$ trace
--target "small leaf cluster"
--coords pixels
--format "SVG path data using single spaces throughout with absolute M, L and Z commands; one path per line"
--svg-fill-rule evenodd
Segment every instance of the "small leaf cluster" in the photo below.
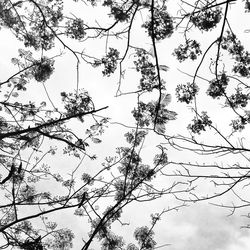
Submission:
M 94 183 L 94 179 L 91 177 L 92 176 L 87 173 L 83 173 L 81 177 L 81 180 L 85 183 L 89 185 L 93 185 Z
M 19 26 L 20 26 L 18 18 L 16 17 L 15 13 L 11 7 L 11 3 L 7 0 L 2 0 L 0 3 L 0 26 L 6 27 L 14 30 L 18 30 Z
M 32 69 L 32 73 L 36 81 L 41 82 L 43 82 L 49 79 L 52 74 L 54 70 L 54 60 L 52 60 L 46 57 L 42 57 L 40 61 L 35 61 Z
M 153 237 L 154 237 L 154 232 L 146 226 L 142 226 L 144 227 L 140 227 L 135 230 L 134 235 L 135 239 L 137 240 L 140 247 L 140 249 L 145 250 L 151 250 L 155 249 L 156 243 Z
M 188 129 L 192 131 L 191 132 L 196 134 L 200 134 L 201 131 L 205 131 L 207 126 L 208 126 L 208 127 L 212 125 L 212 122 L 208 116 L 206 112 L 203 111 L 199 117 L 196 116 L 192 121 L 193 121 L 193 123 L 188 125 Z
M 132 110 L 132 113 L 135 119 L 140 127 L 148 127 L 150 124 L 158 126 L 158 129 L 160 133 L 164 133 L 165 129 L 165 125 L 169 120 L 173 120 L 176 119 L 177 113 L 173 111 L 166 109 L 165 104 L 156 102 L 154 101 L 148 102 L 147 104 L 141 101 L 139 101 L 137 109 Z
M 69 20 L 66 24 L 66 35 L 71 38 L 78 40 L 82 40 L 85 36 L 86 34 L 85 29 L 85 25 L 83 20 L 79 18 L 75 18 L 77 19 Z
M 25 30 L 22 24 L 16 32 L 17 37 L 24 42 L 25 47 L 33 47 L 36 51 L 41 49 L 46 50 L 50 50 L 54 45 L 54 40 L 56 36 L 54 29 L 58 27 L 59 23 L 63 20 L 63 16 L 62 12 L 63 8 L 63 1 L 61 0 L 52 1 L 48 0 L 44 0 L 43 4 L 39 3 L 34 3 L 34 7 L 32 10 L 26 9 L 26 18 L 19 22 L 26 25 Z M 30 21 L 26 24 L 26 20 Z M 43 15 L 40 14 L 42 10 Z M 53 26 L 53 31 L 51 28 Z
M 131 149 L 127 147 L 124 147 L 120 148 L 120 154 L 122 159 L 121 164 L 118 168 L 120 173 L 121 173 L 125 176 L 126 175 L 132 177 L 132 174 L 133 176 L 135 170 L 138 168 L 140 163 L 141 163 L 141 159 L 139 155 L 134 151 L 136 150 L 131 150 Z
M 127 21 L 129 19 L 130 15 L 120 7 L 116 6 L 112 6 L 111 9 L 111 14 L 115 19 L 116 20 L 122 22 Z
M 227 105 L 235 109 L 236 108 L 240 108 L 238 107 L 244 108 L 246 107 L 250 98 L 250 97 L 249 93 L 245 94 L 243 93 L 241 88 L 239 87 L 237 88 L 236 89 L 236 93 L 231 95 L 226 101 L 226 105 Z
M 246 0 L 245 3 L 245 12 L 250 12 L 250 4 L 249 0 Z
M 62 133 L 61 138 L 68 141 L 69 142 L 66 147 L 63 148 L 63 154 L 66 154 L 71 155 L 77 158 L 80 158 L 81 154 L 79 153 L 86 150 L 86 147 L 90 146 L 89 145 L 88 143 L 81 139 L 74 140 L 73 137 L 73 136 L 67 134 L 63 134 Z M 75 184 L 73 183 L 64 183 L 68 185 L 69 184 Z M 91 156 L 91 158 L 94 157 L 96 156 Z
M 119 172 L 121 173 L 124 179 L 120 179 L 114 184 L 116 191 L 114 199 L 117 201 L 121 201 L 121 200 L 126 198 L 132 191 L 137 189 L 137 187 L 143 185 L 144 182 L 150 182 L 154 178 L 156 173 L 154 168 L 152 168 L 148 165 L 142 163 L 142 160 L 138 152 L 137 148 L 139 145 L 132 145 L 132 148 L 127 147 L 123 147 L 117 148 L 117 153 L 120 159 L 120 164 L 118 167 Z
M 228 51 L 230 55 L 232 55 L 235 60 L 235 65 L 234 65 L 232 70 L 234 73 L 238 73 L 240 76 L 245 77 L 250 77 L 250 55 L 248 51 L 246 51 L 244 47 L 236 36 L 236 35 L 229 31 L 227 31 L 227 35 L 222 37 L 221 48 Z
M 53 0 L 47 0 L 47 5 L 41 7 L 45 8 L 44 13 L 46 13 L 46 22 L 52 27 L 56 27 L 58 26 L 60 21 L 62 21 L 64 17 L 63 16 L 63 0 L 57 0 L 51 1 Z
M 47 50 L 53 48 L 55 35 L 49 27 L 58 27 L 59 22 L 63 19 L 62 11 L 63 7 L 63 0 L 49 1 L 51 0 L 45 0 L 41 2 L 34 2 L 31 9 L 26 7 L 24 1 L 18 1 L 14 3 L 7 0 L 3 0 L 0 4 L 0 26 L 6 27 L 10 29 L 13 33 L 19 40 L 23 41 L 25 46 L 33 47 L 35 50 L 42 49 Z M 23 8 L 25 11 L 22 15 L 18 14 L 22 11 Z M 41 16 L 41 10 L 44 13 Z
M 217 8 L 207 8 L 202 10 L 197 13 L 192 14 L 190 17 L 190 21 L 199 29 L 203 31 L 208 31 L 216 27 L 219 22 L 220 22 L 222 15 L 221 8 Z
M 147 104 L 141 101 L 138 104 L 138 108 L 133 110 L 132 112 L 134 117 L 138 123 L 140 127 L 148 127 L 149 125 L 154 123 L 156 112 L 156 104 L 152 101 L 153 102 L 148 102 Z
M 20 248 L 26 250 L 42 250 L 44 249 L 43 245 L 41 241 L 41 237 L 39 237 L 36 239 L 27 238 L 24 242 L 19 244 Z
M 228 86 L 229 79 L 225 73 L 222 73 L 221 75 L 214 79 L 209 82 L 209 86 L 206 93 L 210 96 L 215 99 L 215 98 L 219 98 L 225 94 L 226 87 Z
M 182 84 L 177 85 L 176 90 L 177 101 L 184 102 L 188 104 L 192 101 L 198 92 L 199 89 L 195 82 L 192 83 Z
M 105 250 L 111 250 L 122 249 L 122 247 L 123 247 L 125 243 L 124 242 L 123 237 L 113 234 L 115 233 L 110 233 L 103 239 L 102 244 L 102 249 Z
M 128 180 L 126 183 L 126 187 L 124 181 L 120 179 L 121 180 L 116 181 L 116 183 L 114 185 L 115 189 L 115 193 L 114 200 L 119 202 L 123 200 L 125 196 L 123 195 L 126 193 L 130 192 L 132 187 L 131 184 L 132 183 Z
M 108 125 L 106 125 L 109 119 L 107 118 L 102 118 L 101 120 L 97 121 L 96 122 L 96 123 L 90 126 L 88 130 L 87 128 L 85 134 L 91 139 L 93 143 L 98 144 L 102 142 L 102 140 L 97 137 L 101 136 L 104 132 L 104 131 L 107 126 Z
M 38 115 L 41 110 L 46 106 L 46 103 L 41 102 L 40 106 L 36 106 L 34 102 L 30 102 L 29 100 L 29 102 L 25 104 L 25 103 L 14 102 L 13 112 L 15 109 L 15 111 L 20 112 L 20 121 L 25 122 L 25 120 L 30 119 L 28 118 L 34 119 L 36 115 Z
M 198 56 L 202 54 L 202 52 L 200 48 L 200 44 L 195 40 L 186 40 L 186 42 L 184 45 L 182 44 L 179 45 L 178 48 L 175 49 L 173 55 L 176 56 L 178 61 L 181 62 L 185 61 L 187 59 L 196 60 Z
M 168 162 L 168 157 L 167 153 L 163 151 L 161 154 L 156 154 L 153 161 L 155 166 L 162 165 L 166 165 Z
M 148 91 L 152 91 L 153 89 L 158 88 L 158 85 L 156 72 L 154 64 L 150 61 L 150 56 L 148 52 L 146 50 L 142 49 L 136 49 L 136 56 L 135 56 L 137 60 L 134 61 L 134 63 L 136 67 L 136 71 L 141 73 L 141 77 L 140 82 L 139 89 Z
M 36 198 L 36 193 L 37 193 L 35 188 L 34 185 L 29 185 L 25 184 L 27 185 L 22 186 L 20 189 L 19 199 L 20 201 L 30 203 L 35 202 L 35 201 L 37 197 Z
M 102 241 L 102 249 L 110 250 L 121 249 L 121 248 L 124 244 L 123 238 L 114 234 L 110 229 L 113 222 L 117 220 L 121 217 L 122 210 L 119 206 L 115 208 L 112 206 L 110 206 L 106 208 L 106 209 L 103 213 L 103 219 L 97 218 L 91 221 L 91 229 L 90 236 L 94 231 L 94 230 L 98 229 L 98 232 L 96 236 L 98 240 Z
M 37 230 L 35 230 L 31 222 L 26 220 L 27 221 L 23 221 L 14 226 L 12 230 L 15 235 L 15 238 L 11 238 L 9 243 L 11 243 L 9 245 L 14 247 L 15 245 L 15 249 L 17 246 L 18 248 L 19 249 L 33 250 L 31 249 L 40 250 L 45 249 L 42 247 L 44 247 L 41 241 L 41 236 L 39 235 Z
M 41 35 L 36 34 L 36 32 L 32 31 L 27 32 L 22 38 L 24 41 L 25 48 L 26 47 L 32 47 L 36 50 L 43 49 L 43 50 L 47 50 L 51 49 L 54 45 L 54 38 L 55 38 L 54 34 L 50 31 L 42 29 L 42 31 L 40 31 Z M 38 31 L 42 28 L 37 28 L 37 33 Z
M 250 111 L 245 111 L 245 115 L 243 116 L 238 116 L 240 117 L 234 120 L 233 119 L 230 125 L 232 126 L 233 132 L 241 132 L 244 128 L 245 130 L 245 126 L 250 123 Z
M 114 210 L 113 206 L 108 206 L 103 213 L 104 216 L 108 215 L 106 216 L 110 217 L 108 224 L 110 224 L 117 220 L 121 217 L 122 211 L 123 210 L 119 207 L 116 207 Z
M 102 71 L 103 75 L 108 77 L 112 74 L 114 73 L 117 68 L 117 66 L 119 58 L 119 51 L 117 49 L 113 48 L 109 48 L 109 51 L 105 57 L 104 57 L 100 60 L 96 60 L 93 65 L 95 67 L 99 66 L 103 64 L 104 66 L 104 70 Z
M 53 232 L 52 234 L 54 238 L 53 241 L 49 241 L 49 240 L 46 242 L 49 248 L 54 249 L 69 249 L 73 247 L 73 243 L 72 242 L 74 238 L 75 237 L 73 232 L 69 229 L 63 228 L 64 229 L 60 229 Z
M 121 5 L 120 5 L 115 1 L 109 0 L 105 0 L 103 4 L 103 6 L 107 6 L 110 7 L 110 16 L 113 16 L 115 20 L 121 22 L 128 21 L 130 17 L 130 9 L 132 8 L 128 8 L 126 11 L 126 3 Z
M 149 36 L 152 37 L 154 34 L 154 38 L 159 41 L 169 37 L 173 34 L 174 29 L 173 20 L 172 18 L 167 11 L 166 5 L 161 8 L 155 8 L 153 12 L 153 16 L 150 21 L 147 21 L 141 26 L 146 29 Z
M 61 95 L 63 104 L 64 102 L 64 107 L 66 111 L 66 116 L 75 115 L 73 114 L 83 113 L 89 111 L 93 108 L 92 105 L 91 99 L 88 93 L 89 92 L 83 91 L 85 90 L 81 90 L 77 93 L 70 93 L 62 92 Z M 83 118 L 79 117 L 80 120 Z
M 140 144 L 147 134 L 147 132 L 143 130 L 137 131 L 137 133 L 134 129 L 130 132 L 127 132 L 125 135 L 125 137 L 128 143 L 132 144 L 131 145 L 136 147 L 140 145 Z
M 22 49 L 18 49 L 19 54 L 19 58 L 12 58 L 11 61 L 13 64 L 18 66 L 23 72 L 17 76 L 9 80 L 9 85 L 7 86 L 12 86 L 10 85 L 14 84 L 17 90 L 21 90 L 25 91 L 26 89 L 25 85 L 34 77 L 36 81 L 40 82 L 44 82 L 50 78 L 54 71 L 54 60 L 49 58 L 45 56 L 43 56 L 39 59 L 35 59 L 33 56 L 31 51 Z
M 141 160 L 137 153 L 133 152 L 131 152 L 126 155 L 125 154 L 123 161 L 122 159 L 121 165 L 122 166 L 118 167 L 119 171 L 130 180 L 131 179 L 135 185 L 144 181 L 151 181 L 155 174 L 155 170 L 151 169 L 149 165 L 143 164 L 142 165 Z
M 243 119 L 241 118 L 239 119 L 232 120 L 231 125 L 230 123 L 231 127 L 232 125 L 233 131 L 237 132 L 236 131 L 240 132 L 244 129 L 246 124 L 246 121 L 243 117 Z

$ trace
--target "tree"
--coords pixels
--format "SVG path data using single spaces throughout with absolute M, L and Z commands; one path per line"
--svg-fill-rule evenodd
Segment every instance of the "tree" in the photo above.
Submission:
M 1 79 L 0 125 L 1 173 L 1 233 L 4 239 L 1 248 L 13 247 L 17 249 L 69 249 L 73 247 L 74 231 L 70 226 L 60 228 L 58 213 L 80 216 L 84 224 L 81 249 L 90 249 L 97 239 L 101 249 L 137 249 L 146 250 L 160 248 L 154 238 L 154 227 L 164 214 L 197 201 L 216 199 L 231 192 L 240 203 L 229 205 L 223 203 L 218 205 L 233 209 L 249 206 L 250 202 L 238 188 L 248 187 L 249 170 L 247 154 L 250 150 L 240 133 L 247 132 L 247 125 L 250 121 L 248 107 L 249 96 L 247 83 L 250 73 L 249 53 L 231 26 L 230 14 L 235 6 L 247 15 L 250 9 L 248 0 L 238 3 L 234 0 L 220 1 L 177 1 L 173 4 L 166 1 L 112 1 L 88 1 L 36 0 L 20 1 L 2 0 L 0 4 L 0 22 L 1 32 L 11 32 L 12 38 L 20 46 L 17 57 L 10 59 L 16 70 L 5 79 Z M 108 127 L 112 127 L 115 122 L 104 113 L 110 108 L 106 105 L 99 107 L 86 89 L 81 89 L 80 79 L 82 75 L 80 68 L 82 64 L 86 67 L 101 68 L 102 75 L 113 80 L 118 78 L 117 97 L 136 96 L 136 103 L 131 116 L 134 120 L 130 125 L 120 124 L 128 129 L 124 136 L 127 144 L 121 147 L 118 143 L 115 155 L 106 157 L 102 164 L 96 159 L 95 148 L 102 143 L 102 137 Z M 127 225 L 123 220 L 123 211 L 132 204 L 154 201 L 169 196 L 176 198 L 173 205 L 151 215 L 150 226 L 141 225 L 133 231 L 136 242 L 130 243 L 113 231 L 114 224 Z M 185 65 L 181 74 L 192 80 L 183 84 L 174 83 L 177 92 L 172 94 L 163 76 L 170 68 L 162 62 L 159 46 L 180 33 L 185 39 L 170 52 L 180 63 L 191 60 L 196 69 L 194 74 L 185 71 Z M 49 93 L 47 85 L 56 81 L 58 62 L 65 57 L 65 64 L 69 55 L 74 57 L 76 80 L 71 92 L 61 91 L 59 103 L 57 93 Z M 169 133 L 169 126 L 176 121 L 183 122 L 178 116 L 179 110 L 171 110 L 167 107 L 175 95 L 178 101 L 189 107 L 194 116 L 185 131 Z M 204 162 L 190 160 L 184 161 L 176 160 L 168 151 L 181 150 L 178 156 L 189 150 L 190 154 L 221 156 L 225 164 L 229 156 L 230 164 L 226 167 L 217 163 L 210 164 L 211 158 Z M 215 105 L 220 105 L 236 117 L 228 124 L 213 117 L 206 102 L 207 98 Z M 143 155 L 143 146 L 146 138 L 151 136 L 158 138 L 158 153 L 152 156 L 150 165 Z M 138 86 L 132 85 L 132 90 L 124 91 L 131 67 L 138 80 Z M 212 181 L 215 187 L 210 194 L 202 194 L 198 187 L 204 180 Z M 70 170 L 57 172 L 57 160 L 67 157 Z M 86 172 L 83 164 L 85 160 L 90 164 L 98 165 L 92 173 Z M 84 17 L 90 11 L 102 14 L 99 20 Z M 45 90 L 45 96 L 34 96 L 34 85 Z M 206 48 L 202 45 L 207 34 L 213 39 Z M 140 46 L 136 45 L 136 32 L 142 31 Z M 96 45 L 104 46 L 104 51 L 92 50 Z M 158 186 L 162 177 L 168 185 Z M 236 162 L 232 163 L 231 154 L 238 156 Z M 80 8 L 83 13 L 71 14 L 71 6 L 76 13 Z M 180 7 L 176 13 L 172 11 L 179 3 Z M 63 87 L 68 88 L 67 83 L 62 83 Z M 208 84 L 205 90 L 203 81 Z M 51 169 L 46 162 L 50 160 Z M 198 36 L 200 41 L 193 38 Z

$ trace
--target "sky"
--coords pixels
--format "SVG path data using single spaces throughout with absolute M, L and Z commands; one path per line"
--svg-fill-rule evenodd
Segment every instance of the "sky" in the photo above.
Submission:
M 177 211 L 172 211 L 165 214 L 155 228 L 155 239 L 159 245 L 171 244 L 158 249 L 183 250 L 248 250 L 250 243 L 250 234 L 249 230 L 241 227 L 248 224 L 248 219 L 242 215 L 246 214 L 248 210 L 241 210 L 230 216 L 230 211 L 210 204 L 208 200 L 200 203 L 190 204 L 190 207 L 181 208 Z M 87 65 L 80 63 L 80 83 L 79 87 L 88 90 L 96 104 L 96 109 L 107 105 L 110 107 L 101 114 L 112 118 L 112 123 L 102 137 L 103 143 L 94 146 L 93 151 L 98 157 L 98 162 L 84 162 L 85 171 L 94 174 L 101 163 L 106 156 L 114 154 L 117 146 L 125 145 L 123 134 L 128 130 L 117 123 L 122 123 L 129 126 L 135 125 L 130 112 L 136 104 L 136 95 L 127 95 L 115 97 L 117 89 L 117 74 L 108 78 L 103 77 L 100 69 L 94 69 Z M 178 64 L 171 54 L 176 45 L 182 38 L 184 34 L 176 33 L 171 39 L 167 39 L 157 44 L 160 63 L 168 66 L 170 71 L 161 73 L 167 84 L 167 91 L 173 94 L 176 84 L 193 80 L 186 75 L 181 73 L 178 69 L 193 74 L 198 62 Z M 63 57 L 58 59 L 56 63 L 56 72 L 45 84 L 48 91 L 56 104 L 60 102 L 60 91 L 71 91 L 76 88 L 75 65 L 75 58 L 67 52 Z M 129 223 L 129 226 L 121 227 L 114 225 L 127 239 L 133 241 L 131 229 L 148 224 L 149 226 L 150 213 L 157 212 L 172 205 L 173 199 L 167 196 L 162 199 L 144 205 L 138 204 L 129 206 L 124 213 L 124 221 Z M 8 31 L 1 30 L 0 49 L 1 56 L 0 61 L 0 81 L 5 80 L 11 72 L 15 72 L 14 68 L 10 66 L 9 59 L 17 55 L 17 48 L 20 46 Z M 192 116 L 190 110 L 177 102 L 173 95 L 173 99 L 168 108 L 178 113 L 178 120 L 171 122 L 167 125 L 167 133 L 178 133 L 186 128 L 188 122 Z M 232 21 L 231 25 L 234 30 L 240 30 L 241 38 L 245 45 L 249 44 L 249 34 L 243 32 L 248 28 L 249 16 L 243 15 L 240 4 L 231 6 L 229 14 Z M 220 162 L 241 161 L 241 159 L 231 158 L 217 158 L 193 155 L 183 151 L 179 152 L 169 149 L 169 156 L 170 160 L 189 161 L 195 159 L 208 162 Z M 223 125 L 229 118 L 226 112 L 222 114 L 213 101 L 201 96 L 198 102 L 207 107 L 217 121 L 220 128 L 224 129 Z M 165 143 L 160 136 L 150 135 L 143 144 L 144 160 L 151 162 L 157 143 Z M 65 218 L 59 222 L 66 226 L 70 223 L 74 228 L 76 236 L 80 237 L 84 230 L 83 221 L 77 217 L 73 218 L 66 212 L 67 217 L 61 214 L 58 219 Z M 121 87 L 124 92 L 136 90 L 138 77 L 130 66 Z M 140 25 L 136 23 L 132 33 L 132 44 L 139 46 L 143 43 L 148 49 L 152 48 L 150 41 L 145 39 L 145 34 L 139 29 Z M 57 163 L 53 167 L 65 172 L 75 167 L 77 163 L 72 159 L 64 157 L 56 159 Z M 201 40 L 203 48 L 207 47 L 212 40 L 218 36 L 218 31 L 212 32 L 208 35 L 195 31 L 190 33 L 190 37 L 194 36 Z M 92 44 L 87 42 L 84 46 L 87 52 L 101 54 L 106 46 L 99 40 Z M 41 93 L 45 94 L 43 86 L 34 82 L 30 87 L 29 98 L 34 98 L 38 101 L 41 97 Z M 90 22 L 104 16 L 105 12 L 101 9 L 96 12 L 84 11 L 84 18 Z M 77 15 L 82 15 L 82 9 L 78 9 L 73 1 L 67 1 L 65 8 L 70 13 Z M 175 14 L 177 6 L 175 0 L 169 0 L 169 11 Z M 206 182 L 199 188 L 203 192 L 210 192 L 211 185 Z M 204 77 L 210 77 L 207 66 L 201 68 L 200 74 Z M 77 238 L 72 249 L 80 249 L 82 242 Z M 230 195 L 216 202 L 230 202 L 232 197 Z M 165 178 L 159 179 L 158 185 L 167 185 Z M 123 41 L 114 42 L 117 47 L 123 48 Z M 200 89 L 205 89 L 207 85 L 201 81 Z M 149 100 L 155 98 L 154 94 L 144 97 Z M 77 123 L 75 127 L 76 131 L 83 129 Z M 83 45 L 72 42 L 70 45 L 78 47 Z M 60 50 L 56 48 L 50 53 L 55 54 Z M 111 39 L 110 44 L 115 41 Z M 104 19 L 104 23 L 109 21 Z

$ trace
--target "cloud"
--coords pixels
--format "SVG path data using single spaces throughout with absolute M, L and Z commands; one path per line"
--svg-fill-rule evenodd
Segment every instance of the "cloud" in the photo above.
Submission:
M 239 215 L 227 216 L 226 211 L 221 208 L 205 205 L 200 205 L 196 206 L 192 206 L 186 209 L 181 210 L 168 220 L 166 230 L 161 234 L 160 242 L 167 242 L 173 244 L 165 249 L 178 250 L 248 250 L 250 243 L 250 230 L 242 229 L 241 226 L 246 225 L 247 221 L 244 221 L 244 218 Z

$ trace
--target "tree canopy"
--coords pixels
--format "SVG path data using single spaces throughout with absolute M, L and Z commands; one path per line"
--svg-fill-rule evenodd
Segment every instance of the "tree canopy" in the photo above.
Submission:
M 222 0 L 191 1 L 139 0 L 85 0 L 1 0 L 0 5 L 0 32 L 7 43 L 0 46 L 2 54 L 0 84 L 0 161 L 1 165 L 0 184 L 0 230 L 1 234 L 0 249 L 75 249 L 75 241 L 81 249 L 128 250 L 151 250 L 166 247 L 168 242 L 161 244 L 156 241 L 154 231 L 159 220 L 164 218 L 165 214 L 197 202 L 208 201 L 217 206 L 229 209 L 232 214 L 237 210 L 249 208 L 250 201 L 247 195 L 249 187 L 249 126 L 250 120 L 249 99 L 250 59 L 246 40 L 248 29 L 244 26 L 250 11 L 250 1 Z M 144 225 L 137 225 L 129 237 L 119 234 L 119 228 L 127 228 L 127 209 L 133 207 L 137 208 L 149 202 L 152 206 L 162 199 L 167 200 L 168 206 L 149 215 Z M 74 217 L 83 224 L 79 233 L 74 227 Z M 242 17 L 242 23 L 236 19 L 237 14 Z M 67 220 L 67 226 L 63 226 L 63 219 Z

